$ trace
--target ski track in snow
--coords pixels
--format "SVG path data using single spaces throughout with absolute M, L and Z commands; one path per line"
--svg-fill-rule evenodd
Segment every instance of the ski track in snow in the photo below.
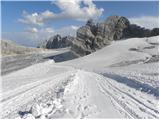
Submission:
M 1 102 L 0 104 L 2 109 L 1 114 L 1 118 L 23 118 L 21 119 L 30 118 L 73 118 L 155 118 L 159 119 L 159 111 L 158 107 L 159 95 L 157 58 L 152 60 L 153 50 L 155 53 L 155 47 L 148 47 L 148 45 L 152 45 L 157 46 L 155 40 L 158 39 L 153 37 L 153 42 L 149 39 L 145 40 L 145 46 L 142 41 L 139 47 L 131 50 L 139 50 L 134 52 L 138 54 L 137 56 L 145 55 L 141 59 L 141 61 L 131 62 L 126 62 L 114 63 L 111 64 L 107 67 L 92 69 L 79 68 L 76 66 L 69 66 L 69 64 L 63 65 L 57 65 L 51 62 L 45 64 L 47 68 L 40 71 L 44 74 L 37 76 L 40 80 L 28 83 L 9 91 L 7 87 L 5 92 L 1 93 Z M 63 69 L 63 72 L 59 72 L 53 75 L 52 74 L 54 71 L 55 67 Z M 24 69 L 30 73 L 32 67 L 29 69 Z M 148 49 L 152 49 L 152 52 L 148 53 Z M 28 79 L 32 79 L 36 77 L 35 75 L 33 78 L 28 77 Z M 42 78 L 41 77 L 46 74 L 49 74 L 47 75 Z M 139 54 L 139 51 L 144 53 Z M 145 58 L 147 55 L 147 60 Z M 126 44 L 124 40 L 123 42 Z M 147 47 L 147 49 L 143 50 Z M 38 73 L 37 71 L 34 73 Z
M 108 93 L 118 104 L 124 108 L 127 113 L 134 118 L 158 118 L 158 114 L 159 114 L 157 104 L 154 104 L 159 101 L 154 101 L 155 103 L 150 103 L 151 100 L 153 102 L 153 99 L 148 97 L 149 96 L 145 94 L 138 91 L 136 90 L 138 89 L 131 89 L 131 87 L 128 87 L 124 84 L 117 83 L 115 79 L 106 78 L 106 80 L 101 81 L 100 84 L 100 88 L 104 94 Z M 107 89 L 108 86 L 111 89 Z M 112 76 L 114 76 L 113 74 Z M 115 76 L 116 78 L 116 75 Z
M 44 93 L 39 96 L 39 98 L 36 98 L 30 107 L 26 112 L 25 110 L 29 106 L 25 105 L 24 111 L 17 111 L 20 109 L 18 108 L 16 112 L 19 112 L 20 118 L 31 118 L 29 117 L 38 118 L 89 118 L 100 117 L 99 115 L 105 113 L 104 117 L 114 117 L 106 114 L 108 110 L 104 108 L 108 106 L 108 102 L 106 106 L 105 104 L 107 100 L 116 108 L 111 110 L 110 112 L 121 113 L 124 117 L 131 118 L 158 118 L 158 114 L 159 114 L 157 105 L 158 101 L 153 101 L 153 97 L 148 97 L 149 95 L 136 89 L 129 87 L 125 84 L 117 82 L 116 80 L 109 77 L 104 76 L 100 74 L 95 73 L 82 70 L 75 70 L 73 73 L 73 71 L 68 74 L 67 77 L 54 87 L 56 89 L 49 89 L 49 88 L 53 87 L 51 82 L 47 81 L 47 83 L 39 86 L 37 90 L 43 88 L 47 88 L 44 86 L 50 86 L 47 90 L 43 91 Z M 22 108 L 18 104 L 20 98 L 26 99 L 27 96 L 32 96 L 32 89 L 30 89 L 31 94 L 24 92 L 21 96 L 21 94 L 16 96 L 11 99 L 6 101 L 2 104 L 5 111 L 11 109 L 11 105 L 14 108 L 13 111 L 15 111 L 15 108 L 18 107 Z M 94 100 L 99 96 L 95 96 L 91 93 L 95 91 L 95 95 L 101 95 L 101 98 L 106 98 L 103 100 Z M 100 101 L 103 103 L 103 107 L 99 108 L 97 107 Z M 119 117 L 123 117 L 121 115 L 119 113 Z M 6 106 L 10 107 L 10 108 L 5 108 Z M 25 100 L 27 105 L 28 101 Z M 33 106 L 37 106 L 33 109 Z M 96 94 L 97 90 L 99 92 Z M 46 93 L 45 91 L 47 91 L 47 95 Z M 12 105 L 14 103 L 16 105 Z

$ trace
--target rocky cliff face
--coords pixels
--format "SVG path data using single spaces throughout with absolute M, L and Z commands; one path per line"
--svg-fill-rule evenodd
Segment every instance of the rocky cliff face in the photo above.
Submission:
M 70 46 L 72 41 L 74 38 L 70 36 L 61 37 L 58 33 L 57 35 L 56 35 L 52 37 L 48 40 L 47 40 L 40 46 L 39 47 L 50 49 L 62 48 Z
M 87 21 L 86 25 L 81 27 L 77 30 L 77 33 L 76 38 L 70 37 L 65 37 L 63 38 L 59 35 L 52 37 L 48 40 L 44 46 L 49 49 L 66 47 L 67 46 L 71 46 L 71 49 L 75 52 L 82 56 L 85 55 L 89 54 L 94 51 L 103 47 L 110 44 L 111 41 L 116 40 L 124 39 L 128 38 L 139 37 L 147 37 L 159 35 L 159 28 L 155 28 L 152 30 L 146 29 L 142 27 L 132 24 L 131 25 L 129 21 L 127 18 L 120 16 L 109 16 L 104 22 L 96 23 L 91 19 Z
M 128 38 L 139 37 L 147 37 L 159 35 L 159 30 L 158 28 L 154 28 L 153 30 L 146 29 L 142 27 L 132 24 L 131 25 L 129 21 L 127 18 L 120 16 L 110 16 L 103 22 L 95 24 L 93 21 L 94 20 L 89 20 L 85 26 L 80 27 L 77 31 L 77 35 L 76 40 L 75 39 L 73 44 L 72 42 L 72 50 L 76 52 L 81 55 L 85 55 L 89 54 L 94 51 L 103 47 L 110 44 L 111 41 L 116 40 L 124 39 Z

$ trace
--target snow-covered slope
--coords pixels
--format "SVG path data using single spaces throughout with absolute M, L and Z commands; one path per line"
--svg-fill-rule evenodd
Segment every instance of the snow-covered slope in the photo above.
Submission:
M 159 58 L 158 48 L 159 44 L 158 37 L 144 38 L 136 38 L 113 42 L 112 44 L 96 52 L 84 57 L 61 63 L 54 63 L 53 61 L 37 64 L 19 71 L 3 76 L 2 81 L 1 104 L 2 111 L 1 115 L 2 118 L 158 118 L 159 112 L 158 108 L 159 94 L 158 66 Z
M 152 37 L 150 38 L 133 38 L 131 39 L 118 41 L 114 42 L 110 45 L 102 49 L 101 49 L 96 52 L 81 58 L 66 62 L 64 64 L 78 67 L 83 68 L 87 68 L 91 69 L 92 68 L 94 69 L 107 67 L 112 65 L 114 64 L 118 64 L 123 63 L 132 62 L 144 60 L 151 58 L 151 55 L 158 55 L 158 37 Z

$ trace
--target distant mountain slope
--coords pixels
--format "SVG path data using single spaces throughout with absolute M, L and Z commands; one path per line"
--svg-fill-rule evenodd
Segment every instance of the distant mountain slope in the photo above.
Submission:
M 2 56 L 7 55 L 8 55 L 23 54 L 35 52 L 41 51 L 43 49 L 40 49 L 28 47 L 23 46 L 15 43 L 15 42 L 8 40 L 1 40 L 0 47 L 1 45 L 1 54 Z

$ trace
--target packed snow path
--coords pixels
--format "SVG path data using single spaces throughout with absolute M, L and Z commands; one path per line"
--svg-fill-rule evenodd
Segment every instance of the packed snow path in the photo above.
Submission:
M 20 94 L 18 94 L 7 99 L 2 101 L 3 115 L 7 115 L 3 117 L 9 117 L 13 116 L 17 117 L 18 113 L 21 118 L 26 118 L 30 117 L 37 118 L 127 118 L 158 118 L 159 111 L 157 105 L 159 99 L 153 99 L 153 97 L 146 93 L 130 87 L 128 85 L 118 82 L 114 79 L 95 73 L 81 70 L 75 70 L 70 72 L 56 76 L 55 78 L 62 82 L 50 81 L 45 81 L 44 83 L 34 87 Z M 11 116 L 8 116 L 7 112 L 11 112 Z M 33 97 L 28 99 L 27 96 Z M 29 105 L 28 102 L 32 102 Z M 108 75 L 112 74 L 106 73 Z M 23 104 L 20 102 L 23 101 Z M 36 99 L 33 101 L 31 100 Z

